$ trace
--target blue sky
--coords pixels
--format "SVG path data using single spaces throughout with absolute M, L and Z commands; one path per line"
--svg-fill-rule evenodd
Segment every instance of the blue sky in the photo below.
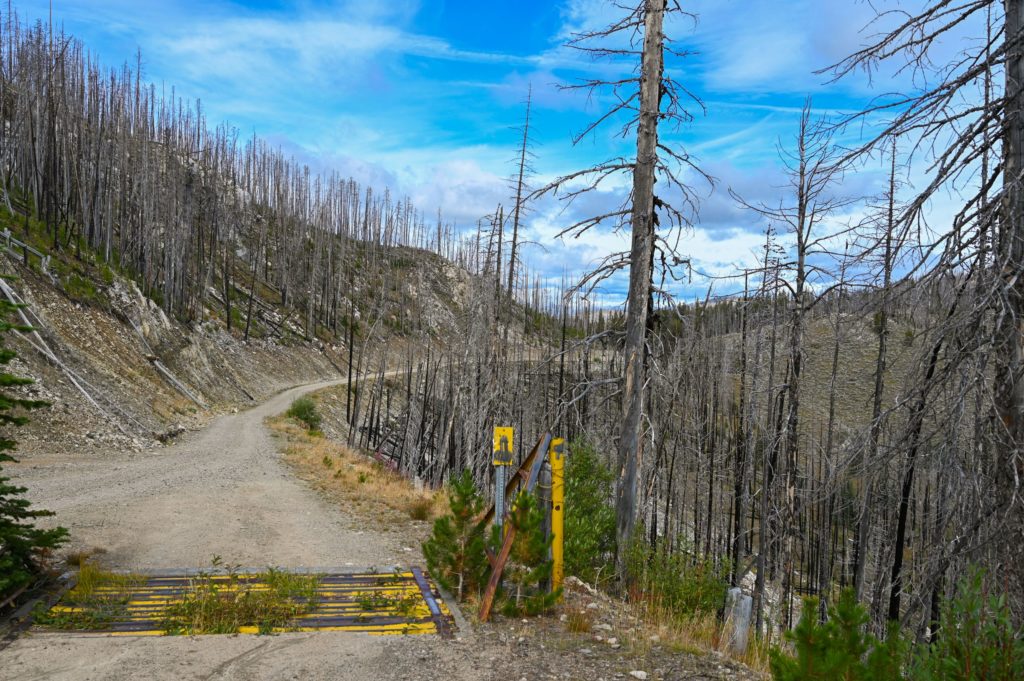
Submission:
M 250 2 L 215 0 L 53 0 L 55 21 L 77 36 L 108 66 L 132 60 L 141 48 L 146 79 L 201 101 L 212 125 L 228 120 L 245 134 L 257 133 L 319 170 L 336 169 L 371 184 L 409 195 L 428 214 L 438 209 L 467 230 L 500 202 L 509 203 L 508 185 L 527 88 L 534 90 L 535 184 L 605 158 L 630 152 L 631 143 L 614 137 L 615 127 L 603 129 L 574 148 L 570 138 L 603 108 L 604 101 L 560 92 L 556 84 L 593 75 L 623 73 L 613 66 L 595 64 L 561 45 L 572 32 L 604 25 L 619 12 L 605 0 L 520 0 L 513 2 L 450 0 L 269 0 Z M 844 0 L 694 0 L 684 3 L 700 16 L 698 22 L 676 21 L 668 31 L 697 56 L 669 64 L 675 75 L 706 102 L 708 112 L 667 138 L 689 150 L 718 181 L 713 192 L 704 187 L 698 225 L 684 236 L 680 248 L 704 271 L 721 274 L 752 263 L 763 238 L 764 222 L 738 208 L 728 194 L 730 188 L 753 200 L 771 201 L 782 190 L 776 146 L 792 137 L 801 104 L 810 94 L 821 111 L 849 111 L 893 85 L 888 74 L 873 84 L 859 77 L 832 84 L 813 71 L 830 65 L 860 46 L 874 29 L 863 30 L 874 13 L 867 3 Z M 602 229 L 577 240 L 556 241 L 553 236 L 577 214 L 622 200 L 621 190 L 614 189 L 568 209 L 549 199 L 539 203 L 530 214 L 525 236 L 538 244 L 527 255 L 531 268 L 551 278 L 584 270 L 603 255 L 624 247 L 626 236 Z M 24 19 L 46 18 L 50 4 L 44 0 L 15 0 L 14 6 Z M 878 170 L 869 167 L 850 181 L 859 190 L 878 182 Z M 681 291 L 697 296 L 706 284 L 698 281 Z M 610 287 L 613 300 L 623 285 L 620 277 Z

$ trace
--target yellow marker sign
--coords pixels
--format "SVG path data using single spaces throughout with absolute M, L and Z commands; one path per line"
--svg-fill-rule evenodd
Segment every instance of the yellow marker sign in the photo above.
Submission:
M 551 549 L 553 564 L 551 582 L 553 592 L 562 586 L 564 571 L 564 482 L 565 444 L 564 438 L 552 438 L 549 450 L 549 463 L 551 470 L 551 494 L 552 502 L 551 525 L 552 540 Z
M 513 427 L 495 427 L 493 435 L 493 465 L 498 466 L 508 466 L 512 464 L 513 450 Z

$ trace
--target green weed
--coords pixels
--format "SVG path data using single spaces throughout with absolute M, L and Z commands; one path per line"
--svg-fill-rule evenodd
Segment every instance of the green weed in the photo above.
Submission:
M 265 572 L 247 577 L 239 576 L 237 566 L 227 566 L 225 574 L 202 573 L 194 579 L 183 599 L 168 608 L 162 627 L 168 635 L 183 635 L 237 633 L 244 628 L 254 627 L 260 634 L 268 634 L 280 629 L 292 629 L 296 618 L 313 610 L 317 604 L 317 592 L 320 582 L 319 575 L 293 574 L 270 568 Z M 216 557 L 213 563 L 214 569 L 223 566 Z
M 40 625 L 63 630 L 80 630 L 101 629 L 127 616 L 127 605 L 135 589 L 145 583 L 145 577 L 134 574 L 118 573 L 104 570 L 92 563 L 83 560 L 80 566 L 77 583 L 62 599 L 58 607 L 49 610 L 41 609 L 35 613 L 35 622 Z

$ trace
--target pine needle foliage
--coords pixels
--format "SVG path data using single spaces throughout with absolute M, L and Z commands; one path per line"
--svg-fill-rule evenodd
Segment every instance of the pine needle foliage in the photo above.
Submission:
M 462 475 L 451 482 L 448 493 L 451 513 L 435 520 L 430 538 L 422 546 L 430 575 L 444 588 L 451 592 L 460 601 L 478 593 L 487 580 L 489 567 L 485 551 L 485 540 L 483 528 L 477 528 L 477 520 L 484 507 L 484 500 L 476 488 L 470 470 L 465 470 Z
M 561 596 L 561 589 L 550 591 L 545 587 L 551 577 L 553 565 L 548 553 L 551 541 L 545 530 L 545 513 L 534 494 L 521 492 L 513 505 L 507 521 L 516 532 L 504 575 L 508 584 L 509 591 L 501 607 L 502 614 L 510 617 L 539 615 L 551 609 Z
M 11 429 L 29 421 L 23 412 L 47 406 L 46 402 L 15 397 L 7 389 L 32 383 L 31 379 L 14 376 L 4 369 L 16 356 L 16 352 L 3 344 L 5 336 L 12 330 L 28 330 L 23 326 L 12 324 L 10 318 L 18 307 L 6 300 L 0 300 L 0 601 L 5 600 L 7 596 L 33 582 L 43 570 L 41 559 L 66 541 L 67 533 L 65 528 L 38 529 L 34 521 L 54 514 L 49 511 L 34 509 L 25 497 L 26 488 L 13 484 L 10 478 L 3 475 L 2 464 L 17 461 L 9 452 L 16 448 L 16 441 L 7 436 Z
M 612 502 L 614 489 L 614 475 L 602 461 L 593 447 L 584 442 L 577 442 L 570 448 L 571 454 L 567 459 L 565 473 L 565 498 L 572 501 L 565 506 L 565 572 L 589 583 L 597 583 L 602 576 L 609 578 L 614 575 L 602 569 L 612 561 L 615 553 L 616 516 Z
M 806 598 L 798 625 L 785 636 L 794 646 L 795 658 L 780 649 L 773 650 L 771 656 L 771 669 L 774 681 L 896 681 L 902 679 L 902 667 L 907 655 L 908 645 L 894 625 L 884 642 L 865 632 L 869 618 L 865 609 L 857 602 L 852 588 L 842 592 L 837 604 L 829 608 L 827 621 L 820 623 L 818 598 Z
M 974 568 L 959 585 L 957 594 L 943 604 L 937 641 L 930 646 L 921 646 L 916 657 L 912 677 L 916 681 L 1008 681 L 1024 678 L 1024 642 L 1019 631 L 1015 631 L 1005 593 L 991 593 L 991 584 L 984 571 Z

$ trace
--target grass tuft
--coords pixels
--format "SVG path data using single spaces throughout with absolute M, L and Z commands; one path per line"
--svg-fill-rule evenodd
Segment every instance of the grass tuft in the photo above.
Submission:
M 408 508 L 409 516 L 413 519 L 423 521 L 430 519 L 435 503 L 433 498 L 427 497 L 414 499 L 409 502 Z
M 590 617 L 585 611 L 575 610 L 567 614 L 566 625 L 566 630 L 575 633 L 589 633 L 592 629 L 592 622 Z
M 238 575 L 237 567 L 228 566 L 226 574 L 202 573 L 193 581 L 183 599 L 169 606 L 162 627 L 168 635 L 224 634 L 238 633 L 244 628 L 255 627 L 260 634 L 269 634 L 279 630 L 296 629 L 295 619 L 312 611 L 318 603 L 317 592 L 320 582 L 319 575 L 295 574 L 271 568 L 265 572 L 247 576 Z M 215 558 L 214 567 L 220 567 L 220 561 Z
M 118 573 L 105 570 L 87 560 L 88 556 L 80 557 L 80 563 L 77 583 L 62 599 L 59 607 L 39 610 L 35 613 L 35 622 L 40 625 L 63 630 L 85 630 L 100 629 L 127 616 L 127 605 L 134 589 L 145 583 L 145 577 L 134 574 Z

